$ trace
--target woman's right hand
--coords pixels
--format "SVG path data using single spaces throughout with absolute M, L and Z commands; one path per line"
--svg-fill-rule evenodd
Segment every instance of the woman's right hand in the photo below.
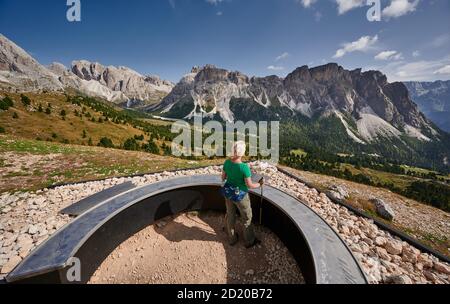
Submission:
M 265 181 L 264 182 L 264 177 L 262 177 L 259 182 L 259 183 L 261 187 L 264 185 Z

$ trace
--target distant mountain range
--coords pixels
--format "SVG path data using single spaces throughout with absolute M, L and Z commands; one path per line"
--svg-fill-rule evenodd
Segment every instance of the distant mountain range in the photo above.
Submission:
M 98 63 L 93 63 L 83 60 L 73 62 L 70 69 L 59 63 L 53 63 L 49 67 L 45 67 L 39 63 L 21 48 L 0 33 L 0 88 L 21 91 L 63 91 L 69 89 L 94 97 L 98 97 L 114 103 L 137 107 L 158 102 L 172 90 L 173 84 L 156 76 L 144 76 L 126 67 L 104 66 Z
M 181 80 L 161 103 L 148 107 L 149 111 L 160 111 L 164 115 L 176 118 L 190 118 L 199 113 L 212 117 L 217 116 L 227 122 L 242 118 L 244 113 L 267 112 L 271 116 L 281 110 L 288 110 L 289 115 L 299 114 L 309 118 L 334 116 L 340 119 L 346 130 L 347 135 L 355 142 L 365 144 L 382 137 L 398 137 L 405 135 L 423 141 L 433 141 L 438 135 L 438 131 L 419 110 L 409 97 L 407 89 L 402 83 L 388 83 L 385 75 L 377 71 L 363 72 L 359 70 L 349 71 L 333 63 L 314 68 L 300 67 L 283 79 L 276 76 L 270 76 L 261 78 L 255 77 L 251 78 L 239 72 L 232 72 L 209 65 L 202 68 L 195 68 Z M 237 99 L 246 104 L 246 108 L 254 108 L 253 111 L 240 112 L 234 103 Z M 284 116 L 279 115 L 280 120 Z
M 225 121 L 246 120 L 280 120 L 283 126 L 281 132 L 282 147 L 285 153 L 300 147 L 312 150 L 324 150 L 331 153 L 365 154 L 383 156 L 392 160 L 430 167 L 447 168 L 450 155 L 450 135 L 444 132 L 424 115 L 410 97 L 408 86 L 426 114 L 442 109 L 448 112 L 448 106 L 439 107 L 439 101 L 444 91 L 443 86 L 412 83 L 389 83 L 385 75 L 378 71 L 347 70 L 334 63 L 312 68 L 305 66 L 299 67 L 284 78 L 276 76 L 258 77 L 249 77 L 237 71 L 230 71 L 210 65 L 195 67 L 175 85 L 156 76 L 144 76 L 126 67 L 108 67 L 82 60 L 73 62 L 70 69 L 57 62 L 45 68 L 23 50 L 4 36 L 0 35 L 0 89 L 11 91 L 73 91 L 90 96 L 98 97 L 125 107 L 132 107 L 167 117 L 189 119 L 200 114 L 208 118 Z M 428 96 L 435 98 L 430 102 Z
M 230 71 L 213 66 L 195 67 L 186 75 L 160 103 L 146 107 L 146 111 L 171 118 L 191 119 L 196 115 L 224 121 L 249 120 L 278 120 L 282 123 L 281 138 L 283 153 L 289 153 L 289 150 L 301 147 L 311 151 L 324 151 L 331 153 L 365 154 L 385 157 L 391 160 L 423 166 L 447 169 L 450 155 L 450 136 L 425 117 L 410 97 L 407 87 L 402 82 L 388 83 L 385 75 L 378 71 L 347 70 L 333 62 L 322 66 L 311 68 L 304 66 L 298 68 L 283 78 L 277 76 L 257 77 L 249 77 L 237 71 Z
M 410 92 L 412 98 L 418 105 L 420 110 L 430 119 L 442 129 L 450 133 L 450 81 L 437 81 L 433 82 L 404 82 Z

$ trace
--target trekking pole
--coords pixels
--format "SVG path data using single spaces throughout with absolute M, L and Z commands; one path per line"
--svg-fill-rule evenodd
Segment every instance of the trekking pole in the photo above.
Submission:
M 260 227 L 262 224 L 262 211 L 263 197 L 263 193 L 264 183 L 261 185 L 261 189 L 260 206 L 259 223 Z M 264 178 L 263 176 L 260 181 L 264 182 Z

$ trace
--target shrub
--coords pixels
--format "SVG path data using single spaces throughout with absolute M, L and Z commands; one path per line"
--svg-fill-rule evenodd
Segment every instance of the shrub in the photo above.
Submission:
M 12 118 L 14 119 L 18 119 L 19 117 L 17 113 L 15 112 L 14 111 Z
M 5 111 L 9 109 L 9 107 L 5 104 L 3 100 L 0 100 L 0 110 L 4 110 Z
M 4 128 L 0 126 L 0 133 L 5 133 L 6 132 Z
M 45 111 L 46 114 L 49 115 L 51 114 L 51 108 L 49 107 L 47 107 Z
M 101 138 L 98 144 L 98 146 L 108 148 L 113 148 L 114 146 L 112 140 L 107 137 L 102 137 L 104 138 Z
M 39 104 L 38 108 L 38 112 L 42 113 L 43 112 L 43 108 L 41 104 Z
M 136 140 L 134 138 L 130 138 L 126 140 L 123 146 L 123 147 L 125 150 L 134 151 L 138 151 L 140 147 Z
M 151 140 L 146 144 L 145 144 L 142 146 L 143 150 L 149 153 L 155 154 L 159 154 L 160 152 L 160 150 L 156 143 L 152 140 Z
M 8 96 L 6 96 L 2 101 L 7 105 L 10 107 L 13 107 L 14 105 L 14 103 L 12 99 Z
M 31 103 L 31 101 L 29 97 L 23 94 L 21 94 L 21 100 L 24 106 L 29 106 Z
M 140 136 L 136 135 L 134 137 L 135 140 L 140 141 L 144 140 L 144 135 L 138 135 Z
M 164 155 L 168 156 L 173 154 L 172 153 L 171 146 L 167 145 L 165 144 L 167 143 L 163 143 L 162 146 L 162 148 Z
M 0 110 L 7 110 L 11 107 L 13 107 L 13 100 L 8 96 L 6 96 L 6 97 L 0 100 Z

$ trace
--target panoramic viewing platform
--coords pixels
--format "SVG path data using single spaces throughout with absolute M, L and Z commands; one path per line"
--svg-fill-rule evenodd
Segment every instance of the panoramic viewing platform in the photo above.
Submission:
M 67 283 L 66 274 L 70 258 L 77 257 L 82 261 L 82 282 L 87 282 L 105 257 L 122 242 L 148 225 L 172 215 L 192 211 L 224 211 L 224 200 L 219 191 L 222 184 L 218 176 L 192 176 L 158 183 L 130 190 L 124 189 L 126 193 L 108 195 L 107 199 L 98 198 L 94 205 L 87 208 L 74 204 L 71 209 L 85 209 L 79 211 L 78 217 L 51 237 L 34 251 L 5 279 L 9 282 L 26 282 Z M 276 233 L 292 254 L 302 270 L 306 283 L 331 284 L 361 284 L 367 281 L 358 263 L 337 233 L 311 209 L 294 198 L 268 185 L 263 197 L 252 190 L 251 198 L 255 212 L 254 219 Z
M 382 289 L 392 289 L 403 301 L 415 291 L 429 297 L 450 284 L 450 31 L 450 0 L 210 0 L 98 1 L 76 0 L 33 1 L 1 0 L 0 13 L 0 293 L 10 289 L 15 297 L 31 285 L 57 285 L 70 290 L 65 295 L 83 295 L 71 289 L 102 290 L 117 301 L 113 289 L 128 299 L 139 290 L 170 303 L 289 299 L 306 300 L 310 290 L 313 299 L 345 297 L 345 301 L 362 299 L 352 292 L 329 292 L 329 284 L 375 290 L 363 294 L 396 301 Z M 390 285 L 426 285 L 426 292 L 418 288 L 398 292 Z M 119 285 L 131 285 L 132 292 L 120 291 Z

